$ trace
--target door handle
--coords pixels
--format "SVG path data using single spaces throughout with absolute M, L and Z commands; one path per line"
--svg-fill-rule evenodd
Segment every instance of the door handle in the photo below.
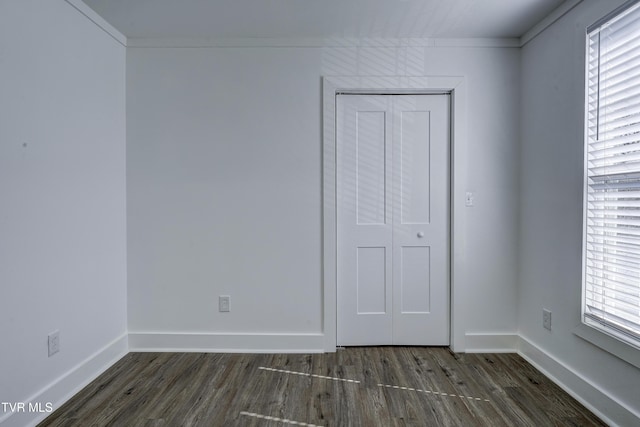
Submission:
M 419 231 L 417 234 L 417 237 L 420 238 L 424 237 L 424 233 L 423 231 Z

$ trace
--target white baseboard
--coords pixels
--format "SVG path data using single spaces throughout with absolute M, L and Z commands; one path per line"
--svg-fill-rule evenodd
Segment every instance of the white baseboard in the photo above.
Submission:
M 319 353 L 324 352 L 324 335 L 320 333 L 316 334 L 307 334 L 267 333 L 263 334 L 221 333 L 168 333 L 146 332 L 129 332 L 129 348 L 131 352 L 203 352 L 236 353 Z
M 241 334 L 219 333 L 170 333 L 134 332 L 123 335 L 35 394 L 25 402 L 41 403 L 52 402 L 54 411 L 130 351 L 135 352 L 229 352 L 252 353 L 324 353 L 324 335 L 320 333 L 316 334 Z M 640 425 L 640 415 L 614 399 L 567 365 L 549 355 L 529 340 L 516 334 L 466 334 L 466 352 L 516 352 L 564 390 L 612 427 L 617 426 Z M 12 427 L 35 426 L 50 414 L 49 413 L 17 412 L 0 418 L 0 427 Z
M 531 364 L 610 426 L 625 426 L 640 425 L 640 416 L 611 397 L 588 380 L 568 366 L 552 357 L 526 338 L 519 336 L 518 354 Z
M 44 410 L 46 403 L 50 402 L 54 411 L 128 353 L 126 333 L 115 340 L 39 391 L 25 401 L 26 406 L 30 403 L 38 405 Z M 0 427 L 14 427 L 35 426 L 51 414 L 47 412 L 20 412 L 8 413 L 0 422 Z
M 465 352 L 470 353 L 514 353 L 517 351 L 518 339 L 518 335 L 514 333 L 497 333 L 493 334 L 479 333 L 467 333 L 465 336 Z

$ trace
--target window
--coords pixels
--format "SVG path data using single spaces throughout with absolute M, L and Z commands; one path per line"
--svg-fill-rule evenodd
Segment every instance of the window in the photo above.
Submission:
M 634 2 L 625 5 L 587 30 L 586 89 L 585 174 L 584 269 L 582 315 L 583 323 L 640 348 L 640 3 Z

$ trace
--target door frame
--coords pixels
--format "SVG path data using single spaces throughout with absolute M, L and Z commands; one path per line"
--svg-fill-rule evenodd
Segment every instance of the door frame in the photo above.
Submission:
M 450 181 L 450 252 L 449 256 L 450 272 L 450 348 L 455 352 L 463 352 L 465 348 L 465 292 L 467 281 L 465 267 L 465 186 L 467 181 L 466 94 L 465 78 L 460 76 L 381 77 L 377 76 L 332 76 L 322 78 L 323 104 L 323 214 L 322 218 L 323 254 L 323 319 L 324 351 L 335 352 L 337 340 L 337 187 L 336 148 L 337 135 L 336 122 L 336 97 L 338 93 L 364 94 L 450 94 L 450 163 L 449 167 Z

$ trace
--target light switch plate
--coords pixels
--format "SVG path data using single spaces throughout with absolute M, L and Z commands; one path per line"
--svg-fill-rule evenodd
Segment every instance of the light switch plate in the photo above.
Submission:
M 465 199 L 465 206 L 470 207 L 474 206 L 474 196 L 473 192 L 466 192 Z

